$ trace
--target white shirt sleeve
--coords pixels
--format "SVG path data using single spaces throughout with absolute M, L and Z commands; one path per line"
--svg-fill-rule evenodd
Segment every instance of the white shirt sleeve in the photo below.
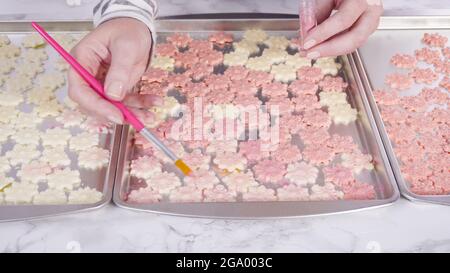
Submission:
M 151 32 L 153 38 L 155 37 L 154 20 L 157 14 L 157 3 L 153 0 L 100 0 L 100 2 L 95 6 L 93 11 L 94 15 L 94 25 L 97 26 L 103 22 L 114 18 L 121 17 L 129 17 L 134 18 L 142 22 L 147 25 Z

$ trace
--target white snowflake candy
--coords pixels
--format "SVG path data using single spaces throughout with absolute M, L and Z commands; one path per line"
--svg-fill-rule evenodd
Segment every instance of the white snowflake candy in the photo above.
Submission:
M 22 204 L 29 204 L 32 202 L 33 196 L 37 194 L 38 192 L 38 186 L 35 184 L 27 183 L 23 182 L 19 183 L 15 182 L 12 185 L 4 189 L 4 198 L 6 203 L 9 204 L 15 204 L 13 205 Z
M 57 205 L 66 204 L 67 202 L 67 198 L 66 193 L 64 190 L 54 189 L 48 189 L 40 192 L 33 197 L 33 204 L 40 205 Z
M 23 102 L 25 100 L 24 99 L 21 93 L 14 91 L 2 91 L 4 92 L 0 92 L 0 106 L 16 106 Z
M 311 188 L 310 200 L 313 201 L 321 201 L 338 200 L 343 198 L 345 194 L 341 191 L 337 190 L 334 184 L 328 182 L 323 185 L 313 185 Z
M 39 34 L 34 33 L 32 34 L 26 35 L 22 40 L 22 45 L 26 48 L 35 48 L 43 46 L 46 42 L 45 41 Z
M 14 69 L 16 65 L 16 61 L 13 59 L 0 59 L 0 74 L 7 74 L 14 70 Z
M 17 116 L 19 112 L 20 111 L 16 108 L 12 106 L 2 106 L 4 107 L 0 107 L 0 123 L 9 123 L 14 120 Z
M 286 57 L 285 64 L 292 67 L 296 69 L 298 69 L 304 66 L 311 66 L 311 60 L 307 58 L 301 57 L 299 53 L 297 53 L 293 55 L 287 55 Z
M 329 92 L 321 92 L 319 93 L 320 99 L 319 103 L 323 106 L 333 107 L 334 106 L 344 104 L 348 104 L 347 100 L 347 96 L 346 93 L 342 92 L 335 91 L 331 91 Z
M 63 127 L 67 128 L 71 127 L 80 126 L 82 122 L 86 119 L 86 116 L 78 110 L 72 109 L 64 109 L 62 113 L 58 116 L 56 118 L 57 121 L 63 124 Z
M 335 76 L 338 74 L 340 67 L 341 69 L 341 64 L 336 62 L 334 58 L 321 58 L 317 59 L 313 66 L 316 67 L 321 68 L 323 74 L 324 72 L 325 76 L 327 74 Z
M 21 179 L 21 182 L 24 182 L 37 183 L 45 180 L 48 174 L 52 173 L 52 169 L 48 163 L 46 163 L 39 161 L 32 161 L 32 162 L 24 164 L 23 163 L 20 169 L 19 169 L 17 173 L 17 177 Z
M 60 115 L 63 109 L 63 106 L 55 99 L 52 100 L 43 102 L 35 108 L 39 116 L 43 118 L 50 117 L 56 117 Z
M 67 145 L 68 141 L 72 136 L 70 131 L 68 129 L 60 128 L 50 128 L 45 131 L 41 136 L 43 146 L 54 146 L 52 147 L 59 146 L 63 146 Z
M 347 125 L 351 123 L 352 122 L 356 121 L 357 117 L 357 110 L 351 107 L 350 104 L 341 104 L 337 105 L 334 105 L 330 107 L 329 106 L 328 112 L 332 119 L 335 124 L 340 124 Z
M 48 59 L 48 55 L 45 49 L 46 48 L 39 48 L 35 49 L 31 48 L 31 49 L 26 50 L 23 56 L 24 61 L 28 63 L 36 63 L 40 64 L 46 60 Z
M 130 167 L 131 168 L 130 173 L 133 176 L 143 179 L 149 179 L 158 174 L 162 172 L 162 167 L 158 160 L 156 158 L 145 155 L 132 160 Z
M 12 167 L 11 166 L 9 161 L 7 157 L 1 156 L 0 157 L 0 177 L 4 174 L 10 171 Z
M 247 52 L 243 51 L 237 51 L 225 54 L 224 55 L 224 59 L 223 61 L 224 65 L 231 66 L 245 65 L 246 64 L 248 59 L 248 55 Z
M 40 63 L 20 63 L 16 68 L 16 73 L 19 75 L 23 75 L 28 77 L 33 78 L 38 74 L 43 73 L 45 69 L 44 68 Z
M 156 191 L 149 187 L 144 187 L 136 190 L 132 190 L 129 194 L 127 200 L 127 202 L 134 203 L 147 203 L 145 204 L 152 203 L 157 203 L 161 201 L 162 197 L 160 193 Z
M 61 169 L 56 169 L 53 173 L 49 174 L 46 178 L 49 188 L 69 191 L 80 185 L 81 181 L 80 174 L 78 170 L 72 170 L 68 167 Z
M 57 58 L 59 59 L 55 62 L 54 66 L 55 64 L 55 69 L 62 72 L 67 71 L 70 67 L 70 66 L 64 59 L 60 58 Z
M 242 197 L 244 201 L 276 201 L 277 198 L 275 194 L 275 190 L 270 188 L 266 188 L 263 184 L 259 186 L 255 187 L 250 187 L 247 192 L 243 193 Z
M 290 184 L 276 190 L 278 199 L 280 201 L 308 201 L 309 199 L 309 192 L 308 188 L 303 187 Z
M 43 87 L 44 88 L 48 88 L 52 90 L 55 90 L 65 85 L 66 80 L 64 74 L 56 72 L 52 72 L 54 73 L 49 73 L 40 75 L 37 79 L 39 86 Z
M 242 173 L 233 173 L 229 175 L 226 176 L 222 179 L 223 181 L 231 191 L 242 192 L 247 192 L 250 187 L 254 187 L 258 186 L 258 184 L 255 179 L 253 173 L 249 171 L 245 173 L 241 172 Z
M 74 151 L 80 151 L 89 150 L 93 147 L 98 145 L 99 143 L 99 135 L 95 133 L 87 132 L 83 132 L 73 137 L 69 140 L 69 148 Z
M 262 56 L 258 57 L 256 57 L 250 58 L 248 59 L 245 65 L 246 68 L 257 71 L 270 72 L 272 64 L 272 60 L 269 59 L 269 58 Z
M 173 71 L 174 69 L 175 60 L 173 58 L 166 56 L 156 56 L 151 59 L 151 67 L 156 68 L 158 68 L 169 71 Z
M 5 153 L 5 157 L 9 159 L 10 163 L 13 165 L 28 163 L 34 159 L 38 158 L 41 154 L 41 152 L 37 149 L 35 145 L 24 145 L 16 144 L 13 148 L 12 150 L 8 151 Z
M 93 117 L 87 117 L 84 122 L 80 124 L 80 128 L 86 131 L 96 133 L 108 133 L 112 131 L 112 127 L 111 123 L 105 123 Z
M 234 52 L 239 52 L 244 53 L 248 56 L 253 54 L 257 54 L 260 50 L 256 42 L 251 41 L 247 40 L 241 40 L 241 41 L 233 43 Z
M 55 33 L 53 36 L 53 37 L 65 50 L 69 51 L 74 47 L 77 42 L 77 40 L 72 34 L 64 33 Z
M 261 43 L 265 41 L 266 40 L 268 36 L 267 34 L 264 30 L 258 29 L 249 29 L 244 32 L 243 37 L 246 40 L 257 43 Z
M 170 193 L 169 198 L 171 202 L 185 203 L 188 202 L 192 203 L 195 202 L 201 202 L 203 199 L 202 191 L 197 189 L 196 187 L 190 186 L 184 186 L 173 189 Z
M 69 193 L 68 202 L 70 204 L 93 204 L 101 201 L 103 197 L 103 193 L 93 188 L 87 187 L 85 188 L 80 188 L 76 190 Z
M 108 165 L 110 156 L 110 154 L 109 150 L 101 148 L 102 147 L 93 147 L 88 150 L 80 151 L 78 155 L 78 165 L 82 168 L 90 170 L 93 170 L 100 169 Z
M 27 95 L 27 101 L 28 103 L 32 103 L 36 105 L 40 105 L 42 103 L 47 102 L 51 100 L 56 98 L 54 91 L 48 88 L 41 87 L 39 86 L 35 86 L 26 93 Z
M 197 188 L 200 190 L 213 188 L 216 184 L 220 183 L 220 181 L 214 172 L 212 171 L 202 169 L 194 172 L 193 173 L 193 174 L 189 176 L 185 176 L 184 179 L 185 185 L 192 186 Z
M 168 194 L 174 189 L 182 185 L 179 177 L 176 174 L 167 172 L 163 172 L 158 174 L 154 175 L 148 182 L 147 180 L 147 185 L 154 189 L 162 194 Z
M 219 169 L 224 170 L 228 172 L 241 171 L 245 169 L 246 169 L 247 163 L 247 158 L 242 155 L 238 153 L 234 153 L 224 152 L 225 153 L 221 153 L 217 154 L 215 158 L 213 159 L 213 163 L 216 164 Z
M 35 128 L 42 120 L 42 118 L 40 117 L 34 112 L 27 113 L 23 112 L 19 112 L 15 120 L 12 121 L 15 129 L 28 128 Z
M 264 42 L 264 44 L 268 46 L 270 48 L 274 48 L 285 49 L 289 46 L 290 42 L 285 36 L 269 36 Z
M 23 129 L 18 129 L 11 137 L 11 139 L 15 141 L 18 144 L 24 144 L 35 145 L 35 146 L 39 145 L 41 132 L 35 128 L 21 128 Z
M 33 85 L 31 77 L 24 75 L 19 74 L 9 78 L 5 81 L 6 91 L 11 92 L 13 92 L 22 95 L 23 92 L 31 88 Z
M 4 59 L 6 58 L 13 59 L 20 55 L 21 53 L 21 48 L 13 44 L 6 44 L 2 46 L 0 46 L 0 59 Z
M 0 124 L 0 142 L 4 142 L 8 140 L 8 138 L 14 134 L 15 134 L 16 131 L 15 130 L 11 125 L 7 124 Z
M 345 153 L 341 155 L 342 162 L 342 166 L 352 169 L 354 173 L 358 174 L 363 170 L 369 170 L 369 171 L 374 169 L 373 160 L 372 156 L 369 154 L 363 154 L 363 153 L 359 151 L 355 151 L 352 153 Z
M 0 47 L 7 45 L 11 44 L 10 43 L 10 40 L 8 36 L 6 35 L 0 35 Z
M 274 75 L 274 79 L 281 82 L 286 83 L 295 80 L 297 77 L 296 73 L 296 69 L 286 64 L 277 64 L 272 66 L 271 71 L 270 73 Z
M 64 150 L 64 146 L 58 146 L 56 147 L 44 147 L 40 161 L 48 163 L 50 166 L 55 167 L 63 167 L 68 166 L 72 163 L 70 159 Z
M 316 181 L 318 174 L 319 170 L 314 166 L 305 162 L 301 161 L 303 162 L 292 163 L 287 166 L 287 172 L 284 177 L 294 184 L 301 186 L 305 186 L 309 184 L 314 184 Z

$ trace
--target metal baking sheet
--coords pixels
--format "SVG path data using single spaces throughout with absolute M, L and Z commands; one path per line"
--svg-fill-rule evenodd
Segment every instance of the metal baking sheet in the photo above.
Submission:
M 413 201 L 419 201 L 450 205 L 450 195 L 419 195 L 410 191 L 408 184 L 401 173 L 400 166 L 394 151 L 373 96 L 371 92 L 373 88 L 381 88 L 384 84 L 384 78 L 386 74 L 394 72 L 395 68 L 389 62 L 391 56 L 397 53 L 412 53 L 416 49 L 423 47 L 420 40 L 425 32 L 433 33 L 437 32 L 450 37 L 450 16 L 395 16 L 382 18 L 379 29 L 371 36 L 365 46 L 359 49 L 359 54 L 366 70 L 361 70 L 361 74 L 365 87 L 367 98 L 372 109 L 373 114 L 386 148 L 387 153 L 401 193 L 406 198 Z M 416 93 L 424 86 L 415 84 L 409 92 Z
M 123 128 L 120 153 L 113 198 L 114 202 L 121 207 L 136 210 L 175 215 L 186 216 L 221 218 L 271 218 L 307 216 L 345 212 L 389 205 L 398 199 L 399 194 L 392 171 L 367 100 L 364 94 L 363 86 L 360 80 L 354 56 L 348 55 L 339 58 L 344 68 L 345 77 L 350 87 L 347 94 L 352 107 L 357 108 L 360 114 L 360 119 L 352 125 L 342 128 L 334 129 L 345 135 L 352 135 L 363 151 L 371 154 L 376 164 L 376 171 L 372 172 L 368 177 L 375 187 L 377 195 L 375 200 L 357 200 L 287 202 L 283 201 L 275 202 L 241 202 L 219 203 L 177 203 L 163 202 L 151 204 L 135 204 L 126 202 L 126 197 L 134 178 L 129 176 L 129 167 L 134 151 L 132 143 L 133 133 L 128 126 Z M 206 20 L 198 19 L 169 19 L 157 21 L 158 40 L 164 40 L 164 36 L 172 32 L 187 32 L 194 37 L 205 37 L 213 31 L 224 31 L 231 32 L 237 37 L 241 36 L 243 30 L 251 28 L 260 28 L 272 35 L 279 34 L 294 38 L 297 34 L 298 21 L 294 19 L 246 19 L 218 20 L 210 19 Z
M 118 126 L 110 133 L 101 135 L 99 146 L 111 151 L 110 162 L 108 166 L 97 171 L 80 170 L 81 182 L 82 187 L 88 186 L 96 189 L 104 194 L 99 202 L 92 204 L 83 204 L 43 205 L 26 204 L 20 205 L 16 205 L 0 204 L 0 222 L 43 217 L 90 210 L 102 207 L 111 201 L 115 175 L 122 126 Z M 88 22 L 43 22 L 41 23 L 51 34 L 60 33 L 65 33 L 75 35 L 81 35 L 92 29 L 92 24 Z M 4 34 L 8 36 L 16 45 L 20 45 L 22 38 L 26 35 L 34 32 L 29 22 L 0 22 L 0 35 Z M 49 59 L 45 65 L 45 73 L 52 70 L 51 65 L 57 58 L 57 53 L 47 44 L 46 49 Z M 56 97 L 60 103 L 67 95 L 67 84 L 56 91 Z M 52 127 L 56 122 L 51 119 L 46 119 L 40 128 L 44 129 Z M 72 169 L 76 167 L 76 155 L 71 152 L 68 154 L 72 161 L 71 165 Z M 12 145 L 11 140 L 3 145 L 2 156 Z M 19 108 L 23 111 L 31 110 L 30 105 L 22 104 Z M 71 130 L 72 132 L 81 130 L 76 128 Z M 17 173 L 14 171 L 11 175 L 15 177 Z

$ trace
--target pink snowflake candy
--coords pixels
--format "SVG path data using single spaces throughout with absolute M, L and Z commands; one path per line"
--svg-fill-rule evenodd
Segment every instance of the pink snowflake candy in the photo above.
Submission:
M 299 132 L 299 134 L 304 144 L 309 145 L 313 145 L 311 146 L 326 144 L 329 140 L 330 139 L 330 135 L 327 128 L 308 127 L 303 129 Z M 334 149 L 331 149 L 333 152 L 334 153 Z
M 271 153 L 272 158 L 282 163 L 287 164 L 292 163 L 298 161 L 302 159 L 302 155 L 300 149 L 295 145 L 293 145 L 289 143 L 281 145 L 280 145 L 278 149 L 276 151 L 272 152 Z
M 293 102 L 295 106 L 295 111 L 297 112 L 301 112 L 313 110 L 318 110 L 322 107 L 316 95 L 301 95 L 303 96 L 298 96 L 291 99 Z
M 441 60 L 434 62 L 434 64 L 433 65 L 436 72 L 439 73 L 446 75 L 450 75 L 450 60 L 448 60 L 442 61 Z
M 375 199 L 376 197 L 376 193 L 373 186 L 367 183 L 358 182 L 353 184 L 353 185 L 349 187 L 345 187 L 343 190 L 344 194 L 344 199 L 347 200 L 368 200 Z
M 272 82 L 274 76 L 270 73 L 261 71 L 256 71 L 252 70 L 250 71 L 249 72 L 247 78 L 248 81 L 259 87 L 265 84 Z
M 247 192 L 243 193 L 242 197 L 244 201 L 272 201 L 276 201 L 277 198 L 275 194 L 275 190 L 268 188 L 267 188 L 263 185 L 259 185 L 261 186 L 254 187 L 250 187 Z
M 287 92 L 287 84 L 285 84 L 278 82 L 271 82 L 273 83 L 268 83 L 264 84 L 261 86 L 262 94 L 263 96 L 271 98 L 274 97 L 287 97 L 288 93 Z
M 171 202 L 182 203 L 189 203 L 202 202 L 203 198 L 202 191 L 197 188 L 193 186 L 183 186 L 173 189 L 170 193 L 169 198 Z
M 140 188 L 136 190 L 132 190 L 128 195 L 127 200 L 127 202 L 131 203 L 146 204 L 152 203 L 156 203 L 161 202 L 162 198 L 161 194 L 157 191 L 156 191 L 149 187 L 144 187 L 146 188 Z
M 321 110 L 317 109 L 315 110 L 311 110 L 307 111 L 303 114 L 303 118 L 302 121 L 305 126 L 306 127 L 319 128 L 323 127 L 324 128 L 328 128 L 331 124 L 331 120 L 329 115 L 325 112 Z
M 216 32 L 212 34 L 208 37 L 208 39 L 209 41 L 217 45 L 222 46 L 233 42 L 233 35 L 230 33 L 220 32 Z
M 409 181 L 424 181 L 428 179 L 433 173 L 432 170 L 425 165 L 425 162 L 418 162 L 418 160 L 414 161 L 406 161 L 402 164 L 401 169 L 401 171 L 405 179 Z
M 239 94 L 244 94 L 256 95 L 258 89 L 254 84 L 249 82 L 245 79 L 241 80 L 236 80 L 232 81 L 229 85 L 230 91 L 233 92 L 238 95 Z
M 355 183 L 355 179 L 354 177 L 351 169 L 338 165 L 334 166 L 325 167 L 323 170 L 325 177 L 325 181 L 328 182 L 332 183 L 338 187 L 341 188 L 345 188 L 353 186 Z
M 205 199 L 204 197 L 204 202 L 232 202 L 236 201 L 237 193 L 234 191 L 227 190 L 223 185 L 217 185 L 212 189 L 205 189 L 204 192 Z
M 169 42 L 178 48 L 184 48 L 188 47 L 192 40 L 192 39 L 189 34 L 185 33 L 175 33 L 170 35 L 166 38 L 167 42 Z
M 157 82 L 162 83 L 168 76 L 168 72 L 165 70 L 158 68 L 149 68 L 143 75 L 141 79 L 144 81 L 151 82 Z
M 194 186 L 200 189 L 200 190 L 205 189 L 213 188 L 216 184 L 220 183 L 219 179 L 218 178 L 213 171 L 203 169 L 199 169 L 199 170 L 193 172 L 192 176 L 188 176 L 184 177 L 184 181 L 186 185 L 190 186 Z
M 413 69 L 416 65 L 417 62 L 414 56 L 406 54 L 396 54 L 390 59 L 390 63 L 396 67 L 398 68 L 409 69 Z
M 230 79 L 232 81 L 248 80 L 247 79 L 247 77 L 249 73 L 249 70 L 243 66 L 231 66 L 233 67 L 229 67 L 225 70 L 224 75 Z
M 112 124 L 108 122 L 105 122 L 96 118 L 92 117 L 87 117 L 85 121 L 80 125 L 80 128 L 89 132 L 96 133 L 108 133 L 113 130 L 112 129 Z
M 416 50 L 415 51 L 415 56 L 418 61 L 422 61 L 427 63 L 429 64 L 433 64 L 435 61 L 440 59 L 440 52 L 437 50 L 432 50 L 428 48 L 424 48 Z
M 158 174 L 162 171 L 162 167 L 158 160 L 153 157 L 147 156 L 142 156 L 132 160 L 130 167 L 131 170 L 129 174 L 138 178 L 147 179 L 149 179 Z
M 178 52 L 174 57 L 175 63 L 174 63 L 176 67 L 188 68 L 192 67 L 193 64 L 197 63 L 198 59 L 198 58 L 197 54 L 191 51 L 186 51 L 182 52 Z
M 437 47 L 444 48 L 448 40 L 448 38 L 437 33 L 425 33 L 422 39 L 422 42 L 427 45 L 431 47 Z
M 414 79 L 416 83 L 420 83 L 431 84 L 438 79 L 438 75 L 430 68 L 423 68 L 425 69 L 419 68 L 414 68 L 412 72 L 409 73 L 409 76 Z
M 403 108 L 404 109 L 410 112 L 417 112 L 422 113 L 428 110 L 429 104 L 424 99 L 419 96 L 409 96 L 407 97 L 402 97 L 399 102 L 399 103 Z
M 261 140 L 248 140 L 250 141 L 240 142 L 239 145 L 239 153 L 247 158 L 247 160 L 251 163 L 253 163 L 264 158 L 268 158 L 270 154 L 269 151 L 263 150 L 261 146 Z
M 302 115 L 291 115 L 289 116 L 284 116 L 280 117 L 279 124 L 280 127 L 287 128 L 291 134 L 298 134 L 301 130 L 303 127 L 302 121 L 303 117 Z
M 174 87 L 183 89 L 181 88 L 185 87 L 190 81 L 191 83 L 191 79 L 187 74 L 183 73 L 181 74 L 171 74 L 168 76 L 168 80 L 171 84 Z
M 381 110 L 381 114 L 383 118 L 384 121 L 389 123 L 392 124 L 400 123 L 409 116 L 408 112 L 405 111 L 405 109 L 396 107 L 392 107 L 388 106 L 390 107 L 382 107 Z
M 264 183 L 276 183 L 280 182 L 283 178 L 283 177 L 286 172 L 286 166 L 282 163 L 275 160 L 268 159 L 264 159 L 256 164 L 253 168 L 256 178 L 260 181 Z
M 211 50 L 207 51 L 199 52 L 198 54 L 200 61 L 205 63 L 211 66 L 216 66 L 222 64 L 223 62 L 224 56 L 223 58 L 223 53 L 215 50 Z
M 449 98 L 449 96 L 444 92 L 443 92 L 438 88 L 423 88 L 419 96 L 421 98 L 425 101 L 430 104 L 446 104 Z
M 213 45 L 210 41 L 195 39 L 197 40 L 192 40 L 189 45 L 189 50 L 198 54 L 201 52 L 208 52 L 213 49 Z
M 405 90 L 410 89 L 413 83 L 413 79 L 408 75 L 398 73 L 394 73 L 386 76 L 385 81 L 386 84 L 392 88 L 398 90 Z
M 316 67 L 304 66 L 297 70 L 297 76 L 299 80 L 312 81 L 310 82 L 318 83 L 324 76 L 321 69 L 318 67 Z
M 158 55 L 163 56 L 174 57 L 178 51 L 177 47 L 170 43 L 157 43 L 155 47 L 155 54 Z
M 275 109 L 278 111 L 279 115 L 284 116 L 290 116 L 290 115 L 295 109 L 295 105 L 293 101 L 286 97 L 274 97 L 269 99 L 265 104 L 268 110 L 274 113 Z
M 233 153 L 237 151 L 237 148 L 238 144 L 236 140 L 217 140 L 210 142 L 210 143 L 206 149 L 206 153 L 209 154 L 219 154 L 223 152 L 229 152 Z
M 345 194 L 341 191 L 337 190 L 333 183 L 325 183 L 323 186 L 319 185 L 314 185 L 311 187 L 311 191 L 310 200 L 313 201 L 325 201 L 338 200 L 343 198 Z
M 233 101 L 233 104 L 237 106 L 244 107 L 256 107 L 256 109 L 260 109 L 259 108 L 262 103 L 262 101 L 258 99 L 258 98 L 251 94 L 236 94 L 236 95 Z
M 17 172 L 17 176 L 20 178 L 22 183 L 30 182 L 35 183 L 37 183 L 46 179 L 47 175 L 51 173 L 52 169 L 50 165 L 49 164 L 44 162 L 33 161 L 31 162 L 22 164 L 21 168 Z
M 327 142 L 327 146 L 328 146 L 334 150 L 335 154 L 346 153 L 351 153 L 358 149 L 358 147 L 351 136 L 342 136 L 337 134 L 333 134 L 329 140 Z
M 411 183 L 410 188 L 411 192 L 412 192 L 418 195 L 441 195 L 442 193 L 442 189 L 440 188 L 436 188 L 434 184 L 432 183 Z
M 440 125 L 443 124 L 450 124 L 450 114 L 448 110 L 440 109 L 436 108 L 426 114 L 429 115 L 435 123 Z
M 315 183 L 318 176 L 318 174 L 319 170 L 313 165 L 309 164 L 305 162 L 296 162 L 298 163 L 293 163 L 289 164 L 287 168 L 287 172 L 284 177 L 289 181 L 299 186 L 304 186 L 308 185 L 313 184 Z
M 285 186 L 276 190 L 277 192 L 277 196 L 279 201 L 308 201 L 309 199 L 309 193 L 308 188 L 298 186 L 294 185 L 285 185 Z
M 308 145 L 303 151 L 303 153 L 304 159 L 312 164 L 317 165 L 326 165 L 328 164 L 334 159 L 335 155 L 334 151 L 332 148 L 325 146 L 319 146 L 317 147 L 313 145 Z
M 349 85 L 342 79 L 343 78 L 338 76 L 336 77 L 332 77 L 334 76 L 326 75 L 319 83 L 319 87 L 323 90 L 321 91 L 330 92 L 342 92 Z
M 149 82 L 150 83 L 143 82 L 145 83 L 140 86 L 140 90 L 139 93 L 145 95 L 152 95 L 161 96 L 161 97 L 165 96 L 170 88 L 171 87 L 167 84 L 169 83 Z
M 208 88 L 204 82 L 187 82 L 185 86 L 181 89 L 180 88 L 180 92 L 189 98 L 202 97 L 209 93 L 210 91 L 209 86 Z
M 229 79 L 223 75 L 217 74 L 212 74 L 210 75 L 204 79 L 204 81 L 208 87 L 212 90 L 219 90 L 228 89 L 229 85 Z
M 184 73 L 188 75 L 194 80 L 197 81 L 199 81 L 213 73 L 213 66 L 206 63 L 195 63 Z
M 213 90 L 205 96 L 205 100 L 209 103 L 215 105 L 229 104 L 233 102 L 235 95 L 233 92 L 231 92 L 226 88 L 222 89 L 215 89 Z
M 450 47 L 446 47 L 442 49 L 442 54 L 446 59 L 450 59 Z
M 295 80 L 289 84 L 288 90 L 295 96 L 300 96 L 301 94 L 306 95 L 315 95 L 318 89 L 318 84 L 311 81 L 299 80 Z

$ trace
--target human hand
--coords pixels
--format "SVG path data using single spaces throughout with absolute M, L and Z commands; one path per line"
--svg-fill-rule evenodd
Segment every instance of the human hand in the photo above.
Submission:
M 321 57 L 334 56 L 346 54 L 351 52 L 364 44 L 367 39 L 378 27 L 379 19 L 383 12 L 381 0 L 318 0 L 317 5 L 316 14 L 319 25 L 310 30 L 306 37 L 304 46 L 306 51 L 307 58 L 315 59 Z M 330 15 L 333 9 L 338 9 L 331 17 Z
M 107 97 L 112 100 L 122 101 L 131 108 L 134 113 L 143 119 L 147 119 L 151 114 L 140 109 L 162 104 L 162 98 L 151 95 L 140 95 L 132 93 L 132 89 L 145 71 L 149 60 L 149 56 L 152 43 L 151 35 L 146 25 L 138 20 L 130 18 L 117 18 L 103 23 L 81 40 L 72 50 L 72 54 L 82 66 L 104 84 Z M 109 121 L 119 124 L 123 123 L 124 118 L 120 110 L 92 90 L 88 84 L 79 76 L 75 70 L 70 69 L 68 78 L 69 96 L 72 100 L 79 104 L 83 112 L 96 117 L 103 121 Z

